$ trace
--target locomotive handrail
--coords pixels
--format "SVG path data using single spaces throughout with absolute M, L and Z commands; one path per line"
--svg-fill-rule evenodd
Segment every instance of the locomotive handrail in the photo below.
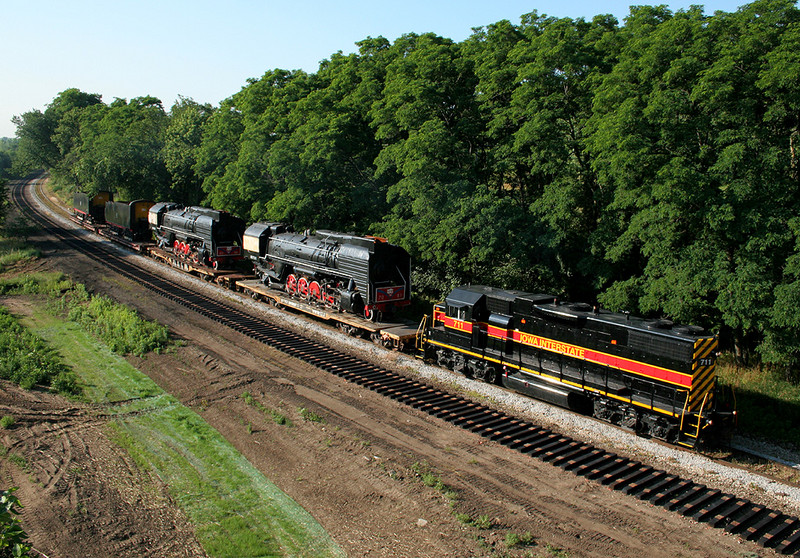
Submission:
M 415 338 L 416 342 L 416 348 L 418 352 L 422 350 L 422 342 L 424 335 L 425 330 L 426 332 L 426 326 L 428 315 L 424 314 L 422 319 L 418 327 Z
M 680 431 L 683 432 L 684 421 L 689 402 L 690 391 L 686 389 L 686 400 L 681 414 L 680 427 Z
M 709 392 L 706 392 L 705 396 L 704 396 L 698 416 L 698 420 L 695 440 L 699 440 L 701 427 L 702 423 L 703 412 L 707 401 L 708 400 Z

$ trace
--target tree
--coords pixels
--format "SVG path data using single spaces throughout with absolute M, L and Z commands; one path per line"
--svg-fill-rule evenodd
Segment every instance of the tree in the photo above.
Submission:
M 199 148 L 202 140 L 203 127 L 213 113 L 211 105 L 197 103 L 191 99 L 182 97 L 171 108 L 165 134 L 161 156 L 171 179 L 167 197 L 174 201 L 188 205 L 198 205 L 202 200 L 202 180 L 196 169 Z

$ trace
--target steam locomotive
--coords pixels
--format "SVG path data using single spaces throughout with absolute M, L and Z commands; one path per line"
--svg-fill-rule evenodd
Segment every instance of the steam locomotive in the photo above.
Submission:
M 668 442 L 693 447 L 705 439 L 721 440 L 729 434 L 735 420 L 735 411 L 724 406 L 716 388 L 716 338 L 693 326 L 676 326 L 666 320 L 648 320 L 598 309 L 584 303 L 564 303 L 551 296 L 480 286 L 461 286 L 453 290 L 443 302 L 434 306 L 432 323 L 425 328 L 420 346 L 425 357 L 455 371 L 566 407 Z
M 200 207 L 186 207 L 170 202 L 155 203 L 149 210 L 148 220 L 155 239 L 159 247 L 169 249 L 178 257 L 217 269 L 231 268 L 243 258 L 242 249 L 242 235 L 245 229 L 245 221 L 226 212 Z
M 287 224 L 258 222 L 250 226 L 244 233 L 244 252 L 253 262 L 256 274 L 265 285 L 283 289 L 292 295 L 336 309 L 363 315 L 367 320 L 375 320 L 397 307 L 409 304 L 411 288 L 410 281 L 411 258 L 403 248 L 376 237 L 363 237 L 319 230 L 314 234 L 294 232 Z

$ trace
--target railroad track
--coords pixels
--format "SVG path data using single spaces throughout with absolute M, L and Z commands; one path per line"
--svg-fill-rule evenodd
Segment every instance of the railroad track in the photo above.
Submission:
M 615 490 L 734 534 L 785 555 L 800 555 L 800 519 L 747 500 L 669 473 L 557 433 L 529 422 L 393 372 L 309 339 L 190 289 L 177 282 L 155 275 L 133 265 L 112 251 L 95 245 L 91 247 L 47 216 L 36 213 L 28 199 L 31 188 L 16 187 L 12 193 L 14 202 L 48 232 L 70 247 L 109 266 L 117 272 L 161 295 L 214 320 L 219 323 L 325 371 L 465 429 L 517 451 L 599 483 Z

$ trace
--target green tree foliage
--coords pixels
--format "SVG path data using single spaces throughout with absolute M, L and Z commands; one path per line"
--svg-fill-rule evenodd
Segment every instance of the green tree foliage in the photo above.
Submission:
M 0 138 L 0 179 L 12 177 L 14 173 L 12 169 L 19 143 L 19 139 L 4 138 Z
M 166 169 L 169 174 L 169 197 L 173 201 L 187 205 L 198 205 L 202 198 L 202 179 L 195 168 L 198 161 L 198 149 L 201 144 L 204 125 L 213 113 L 212 107 L 207 104 L 200 104 L 188 98 L 181 98 L 172 106 L 164 135 L 164 143 L 161 153 Z
M 149 197 L 210 205 L 245 218 L 288 221 L 298 228 L 326 228 L 383 235 L 409 249 L 416 262 L 415 286 L 438 295 L 455 283 L 468 281 L 546 292 L 712 328 L 741 359 L 758 359 L 794 370 L 800 363 L 797 304 L 800 294 L 800 11 L 789 0 L 758 0 L 732 13 L 705 14 L 700 6 L 673 12 L 662 6 L 635 6 L 622 24 L 603 14 L 588 20 L 525 14 L 516 25 L 506 20 L 478 28 L 461 44 L 432 34 L 364 39 L 353 54 L 334 53 L 313 73 L 275 69 L 254 80 L 214 108 L 181 98 L 168 114 L 151 96 L 104 105 L 98 96 L 67 89 L 42 112 L 34 110 L 17 118 L 19 143 L 15 165 L 48 168 L 60 180 L 86 191 L 109 187 L 127 197 Z

